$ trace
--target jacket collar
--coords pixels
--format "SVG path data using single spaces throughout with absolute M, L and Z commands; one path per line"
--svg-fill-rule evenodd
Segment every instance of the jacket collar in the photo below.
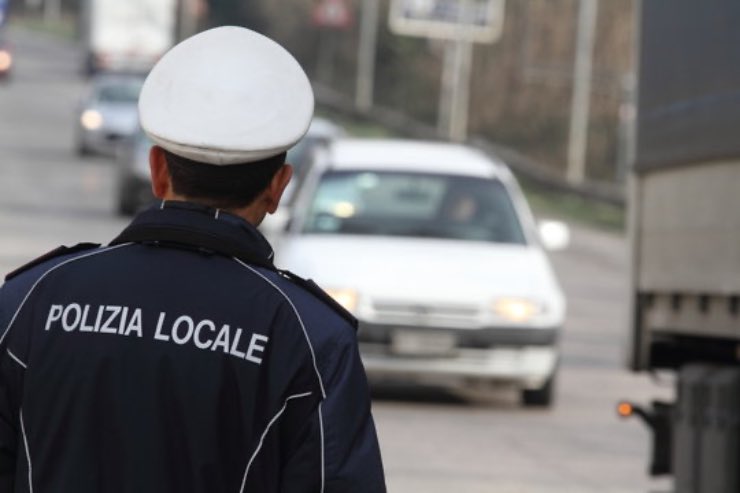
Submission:
M 119 238 L 125 238 L 128 231 L 143 228 L 155 229 L 162 228 L 182 230 L 209 237 L 227 244 L 233 245 L 248 251 L 257 258 L 265 263 L 272 264 L 274 253 L 269 243 L 255 226 L 239 216 L 217 209 L 189 202 L 171 201 L 164 201 L 143 211 L 135 217 Z

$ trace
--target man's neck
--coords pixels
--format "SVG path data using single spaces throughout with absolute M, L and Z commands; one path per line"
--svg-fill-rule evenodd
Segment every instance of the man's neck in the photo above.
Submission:
M 220 210 L 240 217 L 254 226 L 259 226 L 263 220 L 266 214 L 266 212 L 263 207 L 260 207 L 260 201 L 256 199 L 253 203 L 247 206 L 239 208 L 225 208 Z M 168 193 L 164 198 L 164 200 L 173 201 L 180 201 L 193 203 L 210 207 L 214 207 L 212 204 L 177 194 L 173 193 Z

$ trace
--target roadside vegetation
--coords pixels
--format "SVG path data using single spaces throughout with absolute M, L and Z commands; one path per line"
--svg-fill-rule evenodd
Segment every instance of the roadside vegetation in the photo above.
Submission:
M 584 197 L 571 193 L 549 190 L 520 177 L 520 183 L 534 213 L 538 216 L 563 220 L 567 222 L 576 222 L 592 227 L 615 232 L 624 232 L 626 225 L 626 211 L 624 207 Z
M 74 17 L 67 15 L 55 21 L 46 21 L 40 17 L 27 15 L 17 15 L 12 18 L 11 25 L 17 27 L 71 41 L 77 39 L 76 23 Z

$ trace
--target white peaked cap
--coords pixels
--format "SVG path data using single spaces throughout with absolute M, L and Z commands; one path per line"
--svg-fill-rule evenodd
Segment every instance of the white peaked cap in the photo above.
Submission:
M 280 154 L 295 145 L 307 131 L 313 115 L 314 99 L 310 82 L 297 61 L 281 46 L 267 37 L 247 29 L 238 27 L 219 27 L 196 35 L 175 46 L 157 63 L 145 81 L 139 101 L 140 122 L 145 132 L 155 143 L 176 155 L 204 163 L 223 165 L 253 162 Z

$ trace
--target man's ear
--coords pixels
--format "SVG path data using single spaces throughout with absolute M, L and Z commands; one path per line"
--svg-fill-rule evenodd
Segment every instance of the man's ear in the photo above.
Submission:
M 266 190 L 264 197 L 266 204 L 266 212 L 272 214 L 277 210 L 281 198 L 285 190 L 293 175 L 293 167 L 288 164 L 283 164 L 275 174 Z
M 155 145 L 151 149 L 149 155 L 149 161 L 152 185 L 152 189 L 154 196 L 160 199 L 164 199 L 168 196 L 171 186 L 170 177 L 164 150 L 160 147 Z

